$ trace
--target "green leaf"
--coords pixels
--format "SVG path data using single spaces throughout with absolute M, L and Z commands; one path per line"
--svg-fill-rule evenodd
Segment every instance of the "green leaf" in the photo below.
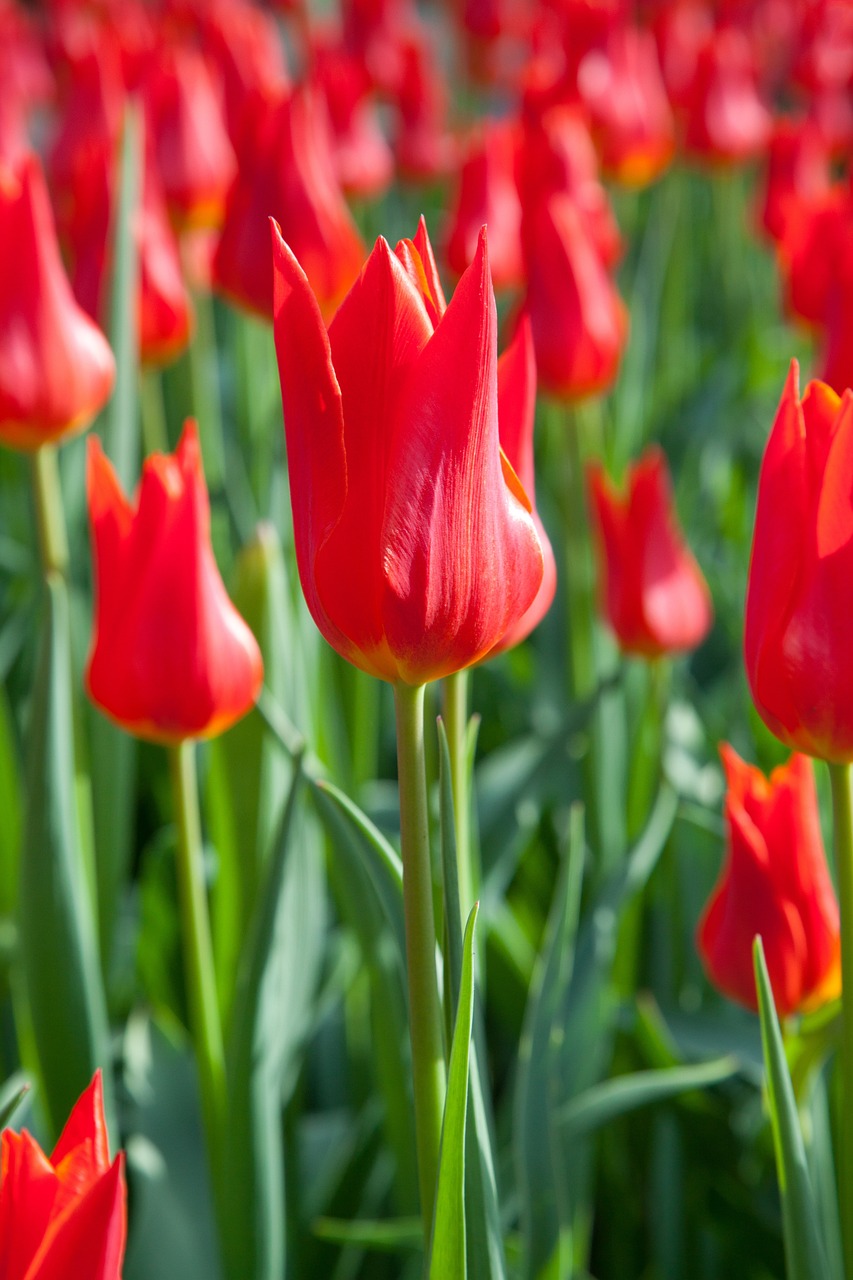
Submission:
M 507 1275 L 501 1231 L 492 1134 L 486 1102 L 490 1083 L 481 1075 L 480 1062 L 485 1059 L 478 1049 L 478 1038 L 484 1048 L 484 1036 L 478 1036 L 476 1004 L 474 1034 L 471 1046 L 470 1099 L 474 1122 L 467 1126 L 466 1144 L 465 1193 L 467 1228 L 467 1251 L 468 1273 L 472 1280 L 502 1280 Z M 454 813 L 448 740 L 443 723 L 439 719 L 440 769 L 440 838 L 443 875 L 446 943 L 445 968 L 448 997 L 446 1007 L 458 1008 L 463 964 L 463 938 L 458 886 Z M 477 726 L 475 722 L 468 747 L 473 750 Z
M 22 1083 L 20 1074 L 17 1074 L 9 1079 L 0 1090 L 0 1129 L 6 1128 L 20 1105 L 28 1094 L 31 1087 L 27 1080 Z
M 229 1092 L 224 1167 L 228 1174 L 223 1198 L 227 1271 L 236 1280 L 278 1280 L 284 1271 L 285 1225 L 281 1110 L 294 1081 L 287 1078 L 307 1030 L 306 1008 L 313 1001 L 324 932 L 324 889 L 319 847 L 298 826 L 297 800 L 302 782 L 301 768 L 297 767 L 241 964 L 228 1043 Z
M 568 1134 L 575 1136 L 595 1130 L 627 1113 L 656 1102 L 663 1101 L 691 1090 L 704 1088 L 731 1078 L 739 1072 L 741 1066 L 735 1057 L 725 1057 L 715 1061 L 670 1069 L 634 1072 L 612 1079 L 584 1091 L 557 1113 L 557 1118 Z
M 354 857 L 367 873 L 383 912 L 385 920 L 397 941 L 401 956 L 405 956 L 405 938 L 402 889 L 402 865 L 399 856 L 379 830 L 355 803 L 331 783 L 325 780 L 317 780 L 312 790 L 315 805 L 330 837 L 345 856 Z
M 467 1280 L 465 1227 L 465 1155 L 469 1062 L 474 993 L 473 956 L 474 929 L 480 904 L 475 904 L 468 919 L 463 945 L 463 958 L 459 1000 L 450 1058 L 439 1160 L 435 1211 L 428 1263 L 428 1280 Z
M 761 939 L 756 937 L 753 950 L 767 1082 L 767 1093 L 773 1131 L 778 1180 L 781 1194 L 786 1261 L 789 1280 L 825 1280 L 830 1274 L 818 1223 L 794 1093 L 786 1061 L 782 1037 L 774 1002 Z
M 106 1005 L 99 964 L 97 935 L 82 859 L 75 800 L 71 689 L 71 667 L 67 596 L 63 580 L 52 574 L 46 581 L 46 610 L 29 727 L 28 796 L 20 886 L 20 953 L 44 1099 L 52 1134 L 56 1137 L 76 1101 L 100 1066 L 104 1072 L 105 1107 L 110 1128 L 114 1118 Z
M 382 1251 L 397 1252 L 403 1249 L 417 1251 L 422 1247 L 423 1229 L 420 1217 L 411 1217 L 382 1221 L 359 1220 L 353 1221 L 323 1217 L 313 1222 L 312 1231 L 317 1238 L 341 1245 L 355 1245 L 361 1248 Z
M 15 741 L 11 711 L 5 689 L 0 685 L 0 916 L 11 915 L 16 905 L 19 868 L 21 832 L 22 825 L 20 772 Z

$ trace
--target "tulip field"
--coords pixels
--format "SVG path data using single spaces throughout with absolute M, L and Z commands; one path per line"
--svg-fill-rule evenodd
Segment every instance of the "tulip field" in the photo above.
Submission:
M 0 1280 L 853 1280 L 853 1006 L 853 499 L 853 3 L 831 0 L 0 0 Z

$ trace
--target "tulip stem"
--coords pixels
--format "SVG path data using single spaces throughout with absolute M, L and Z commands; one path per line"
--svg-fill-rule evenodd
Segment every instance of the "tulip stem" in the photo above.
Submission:
M 57 454 L 54 446 L 45 443 L 32 454 L 32 476 L 41 563 L 45 578 L 53 571 L 64 577 L 68 564 L 68 548 Z
M 841 1139 L 839 1145 L 839 1195 L 846 1274 L 853 1277 L 853 808 L 849 765 L 828 763 L 832 796 L 835 864 L 838 882 L 841 926 L 842 1004 L 842 1054 Z
M 395 695 L 403 873 L 403 884 L 415 1120 L 420 1197 L 425 1240 L 428 1244 L 431 1234 L 445 1092 L 445 1062 L 436 967 L 436 940 L 428 818 L 423 724 L 424 688 L 396 684 Z
M 476 878 L 472 834 L 470 777 L 468 753 L 468 706 L 469 672 L 464 670 L 450 675 L 443 680 L 443 713 L 448 742 L 456 844 L 458 887 L 462 920 L 466 919 L 474 903 L 476 894 Z
M 170 764 L 178 832 L 177 869 L 179 900 L 183 929 L 183 943 L 190 1026 L 196 1053 L 203 1117 L 207 1137 L 214 1187 L 218 1187 L 221 1170 L 220 1157 L 226 1098 L 225 1060 L 218 1004 L 205 883 L 194 742 L 186 740 L 170 750 Z

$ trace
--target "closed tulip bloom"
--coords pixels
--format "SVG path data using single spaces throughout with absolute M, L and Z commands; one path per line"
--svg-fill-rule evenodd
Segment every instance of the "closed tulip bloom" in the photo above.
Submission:
M 35 157 L 29 155 L 13 168 L 0 166 L 0 443 L 30 451 L 86 427 L 111 395 L 116 363 L 105 337 L 75 301 L 59 253 L 52 213 L 41 170 Z
M 528 500 L 512 470 L 502 462 L 498 433 L 496 316 L 484 235 L 445 312 L 425 228 L 394 252 L 380 239 L 327 330 L 306 276 L 274 224 L 275 334 L 282 390 L 298 567 L 309 610 L 326 639 L 355 666 L 390 682 L 418 685 L 464 668 L 484 656 L 530 606 L 542 579 L 543 559 Z
M 72 1276 L 85 1280 L 120 1280 L 126 1233 L 126 1196 L 122 1155 L 110 1162 L 99 1072 L 77 1103 L 50 1158 L 25 1129 L 19 1134 L 7 1129 L 0 1136 L 0 1275 L 5 1280 L 67 1280 Z
M 543 576 L 538 592 L 527 610 L 499 641 L 493 652 L 499 652 L 519 644 L 536 628 L 550 608 L 556 592 L 557 574 L 554 552 L 535 505 L 534 436 L 536 393 L 536 363 L 529 317 L 525 315 L 521 319 L 511 342 L 498 361 L 499 434 L 502 448 L 530 500 L 532 516 L 543 552 Z
M 692 649 L 701 643 L 711 626 L 713 615 L 708 587 L 695 560 L 684 541 L 675 513 L 665 455 L 660 449 L 650 448 L 628 471 L 626 495 L 617 493 L 599 463 L 588 469 L 589 494 L 597 532 L 598 567 L 603 610 L 623 652 L 649 658 Z
M 782 119 L 777 122 L 768 152 L 768 161 L 760 218 L 762 227 L 775 241 L 784 241 L 789 223 L 803 205 L 809 206 L 824 199 L 831 190 L 831 168 L 829 151 L 817 127 L 810 120 Z
M 224 224 L 213 265 L 214 283 L 229 299 L 269 321 L 273 310 L 272 261 L 269 240 L 269 216 L 275 217 L 283 227 L 325 312 L 332 312 L 357 275 L 364 258 L 364 246 L 348 207 L 335 170 L 330 129 L 324 103 L 314 87 L 305 86 L 274 103 L 259 98 L 246 114 L 240 172 L 229 194 Z
M 156 454 L 146 460 L 136 503 L 129 503 L 96 437 L 91 439 L 88 460 L 88 500 L 95 561 L 95 621 L 85 683 L 91 698 L 109 717 L 137 736 L 168 744 L 220 733 L 249 710 L 259 694 L 263 673 L 261 656 L 253 636 L 229 600 L 217 568 L 210 543 L 209 508 L 195 423 L 187 422 L 175 455 Z
M 761 935 L 776 1007 L 783 1017 L 840 995 L 840 936 L 839 911 L 824 854 L 811 761 L 797 754 L 766 778 L 759 770 L 745 763 L 729 745 L 722 745 L 721 752 L 727 783 L 725 806 L 726 854 L 721 876 L 702 915 L 697 932 L 697 946 L 710 979 L 724 993 L 754 1011 L 757 1007 L 752 950 L 755 937 Z
M 526 310 L 530 314 L 540 387 L 557 397 L 573 401 L 605 390 L 615 379 L 628 331 L 628 314 L 623 302 L 594 245 L 572 200 L 567 195 L 554 195 L 525 211 L 522 230 L 527 276 Z
M 747 675 L 755 705 L 768 727 L 787 745 L 833 762 L 853 762 L 853 666 L 850 661 L 850 584 L 853 571 L 853 512 L 849 501 L 853 482 L 853 393 L 847 391 L 842 399 L 824 382 L 810 382 L 800 400 L 797 362 L 793 362 L 766 447 L 760 475 L 746 603 L 744 644 Z
M 685 141 L 687 150 L 696 157 L 720 165 L 737 164 L 758 156 L 767 148 L 772 131 L 772 118 L 759 93 L 755 61 L 746 33 L 734 27 L 721 27 L 711 35 L 700 52 L 687 106 Z
M 521 246 L 521 204 L 515 177 L 518 131 L 513 122 L 492 122 L 471 145 L 460 170 L 457 197 L 449 222 L 446 257 L 451 270 L 460 276 L 474 258 L 482 225 L 488 225 L 490 262 L 494 288 L 499 289 L 520 286 L 525 278 Z

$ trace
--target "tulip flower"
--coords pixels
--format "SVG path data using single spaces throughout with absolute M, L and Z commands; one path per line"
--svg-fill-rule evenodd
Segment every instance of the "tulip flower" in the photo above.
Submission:
M 112 389 L 116 366 L 106 338 L 75 301 L 61 261 L 51 209 L 41 170 L 35 157 L 29 156 L 13 167 L 0 166 L 0 443 L 29 451 L 84 428 L 107 401 Z
M 524 306 L 530 314 L 540 386 L 555 396 L 572 401 L 607 389 L 616 376 L 628 328 L 627 311 L 570 197 L 556 194 L 529 209 L 525 208 L 522 229 L 528 287 Z
M 744 648 L 747 674 L 755 705 L 768 727 L 787 745 L 835 763 L 853 762 L 853 673 L 849 651 L 849 586 L 853 565 L 853 528 L 850 499 L 853 458 L 853 392 L 847 391 L 842 399 L 823 382 L 810 382 L 800 400 L 797 362 L 793 362 L 764 454 L 760 476 L 746 603 Z
M 195 423 L 187 422 L 175 455 L 155 455 L 146 460 L 136 503 L 129 503 L 97 439 L 91 438 L 88 459 L 88 498 L 95 559 L 95 618 L 92 645 L 86 672 L 87 689 L 94 702 L 110 717 L 135 735 L 169 744 L 220 733 L 253 706 L 262 682 L 262 661 L 255 639 L 229 600 L 213 557 L 209 532 L 209 508 Z
M 49 1159 L 26 1130 L 19 1134 L 7 1129 L 0 1136 L 0 1274 L 4 1280 L 64 1280 L 72 1276 L 85 1280 L 120 1280 L 126 1233 L 126 1200 L 123 1155 L 110 1162 L 99 1072 L 75 1106 Z
M 386 681 L 415 686 L 464 668 L 482 658 L 530 606 L 540 586 L 544 559 L 527 498 L 511 468 L 502 460 L 498 435 L 496 312 L 489 276 L 485 235 L 443 315 L 434 261 L 423 223 L 415 240 L 399 245 L 396 256 L 381 237 L 327 330 L 305 274 L 273 223 L 275 278 L 275 335 L 282 389 L 298 570 L 309 608 L 324 637 L 349 661 Z
M 640 187 L 656 179 L 669 164 L 675 149 L 675 128 L 673 115 L 667 98 L 653 35 L 630 25 L 616 27 L 611 34 L 604 49 L 592 49 L 583 59 L 578 69 L 578 90 L 590 114 L 594 133 L 598 141 L 604 170 L 619 182 Z
M 522 316 L 512 341 L 498 360 L 498 390 L 499 430 L 501 445 L 531 503 L 531 514 L 543 551 L 543 576 L 538 592 L 527 610 L 499 641 L 492 653 L 500 652 L 521 643 L 536 627 L 550 608 L 556 592 L 557 574 L 554 552 L 535 505 L 534 453 L 533 447 L 536 395 L 536 362 L 529 316 Z
M 325 98 L 330 126 L 334 169 L 341 186 L 346 193 L 363 198 L 376 198 L 385 191 L 393 179 L 394 161 L 391 149 L 382 131 L 367 72 L 362 63 L 331 35 L 314 36 L 311 51 L 311 79 Z
M 228 298 L 268 320 L 272 317 L 273 291 L 268 217 L 279 219 L 325 311 L 332 310 L 355 279 L 363 260 L 364 248 L 335 172 L 330 131 L 322 100 L 315 89 L 305 86 L 275 103 L 258 100 L 251 111 L 247 110 L 240 172 L 229 194 L 223 230 L 213 263 L 214 283 Z
M 626 496 L 619 497 L 599 464 L 592 464 L 588 471 L 589 494 L 596 525 L 599 573 L 603 611 L 624 652 L 650 658 L 695 648 L 706 636 L 713 618 L 709 591 L 700 570 L 683 539 L 674 510 L 666 458 L 660 449 L 651 448 L 629 469 Z
M 840 937 L 839 910 L 825 858 L 811 761 L 797 754 L 766 778 L 759 770 L 745 763 L 729 745 L 722 745 L 721 753 L 727 781 L 725 812 L 727 834 L 725 863 L 718 883 L 702 915 L 697 932 L 698 949 L 710 979 L 721 991 L 754 1011 L 757 1007 L 752 951 L 754 937 L 761 935 L 776 1006 L 783 1017 L 838 996 L 840 989 Z
M 810 206 L 826 197 L 831 190 L 831 171 L 829 151 L 817 127 L 809 120 L 782 119 L 776 124 L 768 152 L 768 160 L 764 194 L 760 216 L 761 225 L 771 238 L 777 241 L 785 241 L 789 222 L 797 216 L 798 209 L 803 205 Z
M 836 281 L 838 264 L 853 229 L 853 199 L 841 185 L 833 185 L 822 197 L 794 201 L 789 205 L 784 235 L 778 247 L 784 283 L 786 307 L 796 318 L 821 328 L 826 324 L 830 308 L 830 300 Z
M 521 245 L 521 205 L 515 178 L 517 130 L 513 123 L 492 122 L 472 144 L 461 167 L 456 203 L 450 216 L 446 255 L 451 270 L 459 276 L 474 258 L 481 226 L 488 225 L 490 262 L 494 287 L 498 289 L 519 286 L 524 282 L 524 272 Z
M 686 111 L 685 143 L 688 151 L 697 158 L 721 165 L 736 164 L 760 155 L 768 145 L 772 130 L 772 118 L 759 93 L 754 57 L 745 32 L 733 27 L 719 27 L 708 39 L 699 53 Z

